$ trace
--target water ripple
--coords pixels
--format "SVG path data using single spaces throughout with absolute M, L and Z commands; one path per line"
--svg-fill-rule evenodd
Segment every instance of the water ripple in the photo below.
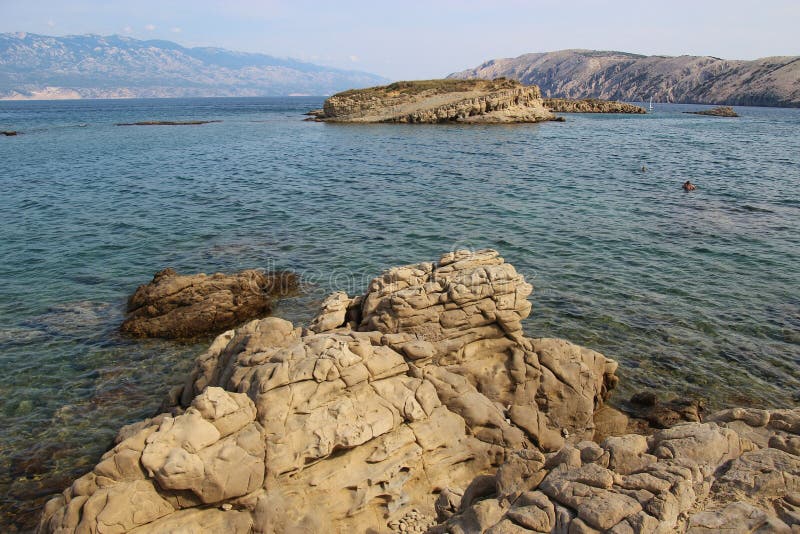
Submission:
M 280 303 L 277 313 L 294 321 L 308 321 L 320 299 L 333 288 L 359 293 L 382 268 L 435 257 L 454 247 L 496 247 L 534 284 L 534 312 L 525 325 L 530 335 L 563 336 L 621 361 L 622 395 L 647 387 L 684 395 L 709 396 L 716 407 L 744 402 L 760 406 L 788 406 L 800 386 L 800 204 L 796 193 L 800 184 L 800 110 L 743 109 L 736 122 L 682 116 L 680 105 L 646 116 L 570 116 L 567 124 L 490 126 L 337 125 L 302 122 L 301 112 L 321 105 L 319 99 L 206 99 L 202 100 L 0 103 L 0 129 L 18 129 L 27 135 L 0 139 L 0 408 L 5 429 L 0 438 L 0 468 L 10 475 L 1 485 L 13 504 L 31 500 L 46 479 L 56 486 L 96 461 L 119 425 L 152 413 L 171 384 L 179 383 L 201 346 L 156 341 L 132 342 L 116 335 L 126 296 L 166 265 L 187 272 L 284 267 L 301 272 L 309 283 L 308 294 Z M 224 120 L 194 128 L 116 128 L 113 123 L 146 120 Z M 688 178 L 700 186 L 693 194 L 682 193 L 679 185 Z

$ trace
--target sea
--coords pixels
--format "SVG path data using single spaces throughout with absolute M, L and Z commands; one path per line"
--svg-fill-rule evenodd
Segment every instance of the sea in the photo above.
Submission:
M 322 106 L 323 97 L 0 102 L 0 130 L 19 130 L 20 136 L 0 137 L 0 531 L 13 532 L 33 529 L 45 497 L 62 489 L 96 463 L 121 426 L 154 414 L 170 387 L 180 384 L 209 339 L 186 342 L 128 339 L 118 333 L 129 294 L 168 266 L 184 273 L 286 268 L 303 276 L 303 291 L 279 303 L 274 314 L 307 325 L 324 296 L 334 290 L 362 293 L 372 278 L 391 266 L 434 260 L 450 250 L 494 248 L 533 284 L 533 312 L 523 325 L 530 337 L 564 337 L 620 361 L 620 385 L 610 403 L 621 402 L 640 390 L 654 391 L 662 397 L 703 398 L 714 409 L 734 405 L 787 408 L 800 402 L 800 109 L 738 107 L 735 119 L 684 114 L 707 106 L 657 104 L 647 115 L 566 114 L 566 122 L 508 125 L 362 125 L 307 122 L 303 113 Z M 119 122 L 221 121 L 193 126 L 116 126 Z M 680 188 L 687 179 L 698 187 L 689 194 Z

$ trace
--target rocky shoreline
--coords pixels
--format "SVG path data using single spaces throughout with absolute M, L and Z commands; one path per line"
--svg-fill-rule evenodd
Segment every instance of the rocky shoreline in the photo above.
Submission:
M 277 318 L 257 319 L 220 335 L 198 359 L 185 383 L 171 391 L 162 414 L 121 429 L 114 446 L 93 469 L 45 505 L 38 532 L 275 532 L 590 532 L 796 532 L 800 525 L 800 410 L 729 409 L 702 419 L 699 414 L 665 420 L 669 428 L 631 434 L 637 423 L 605 404 L 616 383 L 617 362 L 564 340 L 526 337 L 520 322 L 530 313 L 530 284 L 494 251 L 446 253 L 440 260 L 389 269 L 373 280 L 365 294 L 353 297 L 341 292 L 330 295 L 306 329 Z M 657 406 L 656 400 L 644 395 L 634 400 L 642 406 Z
M 327 122 L 368 123 L 530 123 L 559 119 L 542 105 L 541 94 L 537 86 L 524 86 L 518 82 L 502 78 L 492 80 L 430 80 L 397 82 L 389 85 L 365 89 L 351 90 L 335 94 L 326 100 L 322 109 L 310 113 L 312 120 Z

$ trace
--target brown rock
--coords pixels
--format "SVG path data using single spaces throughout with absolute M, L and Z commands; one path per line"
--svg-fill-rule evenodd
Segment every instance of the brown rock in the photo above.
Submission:
M 654 392 L 638 392 L 632 396 L 628 403 L 621 405 L 632 419 L 631 423 L 636 426 L 640 426 L 643 431 L 647 432 L 651 428 L 658 429 L 669 428 L 680 422 L 699 422 L 703 420 L 703 414 L 705 407 L 705 401 L 701 399 L 684 399 L 678 398 L 660 402 Z M 636 425 L 638 419 L 647 423 L 641 425 Z
M 606 405 L 594 412 L 593 417 L 595 428 L 594 441 L 601 442 L 607 437 L 612 436 L 620 436 L 626 433 L 629 421 L 627 416 L 621 412 L 609 406 Z
M 120 329 L 123 333 L 143 337 L 184 338 L 219 332 L 253 318 L 269 314 L 274 298 L 297 290 L 299 280 L 292 272 L 266 273 L 255 270 L 244 271 L 232 275 L 216 274 L 180 275 L 170 268 L 156 274 L 151 282 L 138 288 L 128 301 L 128 314 Z

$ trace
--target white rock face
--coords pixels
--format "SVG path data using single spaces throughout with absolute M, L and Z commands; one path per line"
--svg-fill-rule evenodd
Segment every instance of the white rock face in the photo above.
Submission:
M 616 382 L 614 360 L 562 340 L 525 338 L 520 322 L 529 314 L 531 286 L 494 251 L 449 253 L 438 261 L 390 269 L 372 281 L 365 295 L 353 298 L 338 292 L 324 301 L 320 314 L 306 330 L 274 317 L 254 321 L 218 337 L 198 359 L 171 412 L 127 427 L 93 470 L 45 506 L 39 532 L 335 532 L 421 532 L 430 527 L 440 532 L 597 532 L 667 532 L 688 526 L 687 514 L 724 480 L 739 500 L 763 510 L 756 497 L 777 482 L 760 475 L 747 478 L 760 465 L 795 473 L 797 457 L 792 455 L 798 419 L 794 411 L 722 415 L 717 423 L 678 426 L 647 438 L 640 436 L 612 437 L 596 445 L 593 415 Z M 773 496 L 782 499 L 782 522 L 796 513 L 796 480 L 788 476 Z M 731 427 L 763 421 L 763 441 L 783 448 L 759 449 Z M 714 478 L 717 468 L 733 459 L 727 475 Z M 694 524 L 698 528 L 714 520 L 702 515 Z

